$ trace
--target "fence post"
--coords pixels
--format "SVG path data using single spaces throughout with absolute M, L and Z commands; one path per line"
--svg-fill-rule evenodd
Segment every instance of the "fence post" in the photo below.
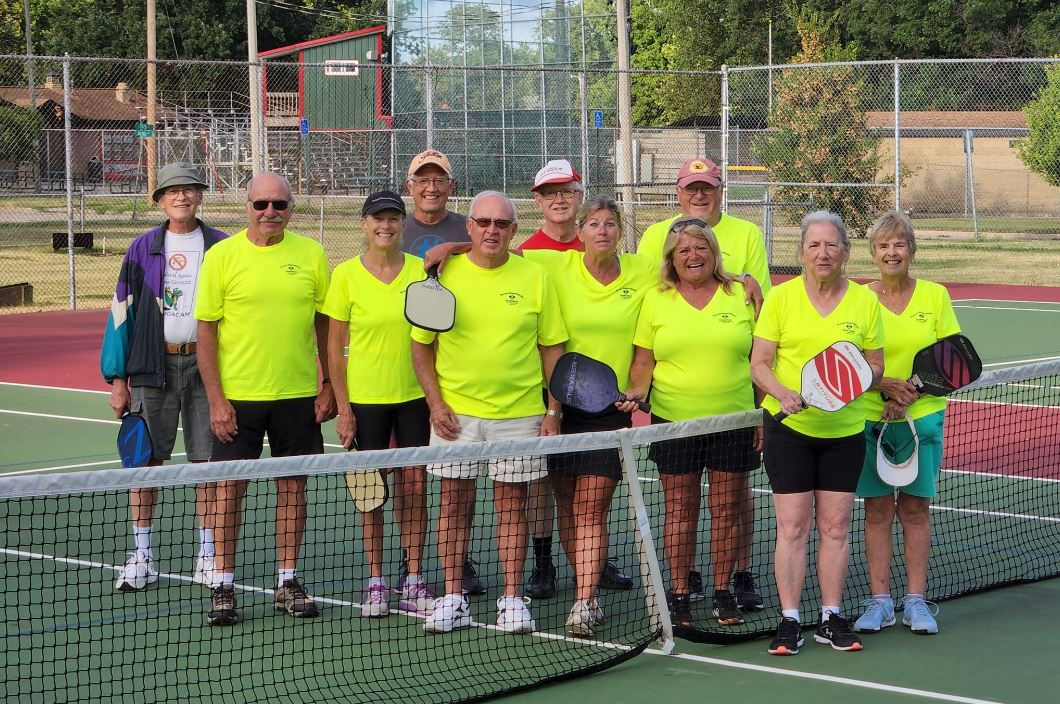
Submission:
M 897 57 L 894 62 L 894 146 L 895 160 L 894 183 L 894 205 L 896 212 L 901 210 L 900 147 L 900 64 Z
M 426 148 L 430 149 L 434 147 L 434 114 L 433 83 L 433 73 L 432 69 L 429 65 L 425 70 L 426 127 Z
M 722 201 L 721 206 L 722 212 L 728 212 L 728 177 L 729 157 L 728 153 L 729 131 L 729 77 L 727 65 L 723 64 L 721 68 L 721 161 L 722 183 L 725 187 L 722 192 Z
M 588 192 L 591 181 L 589 157 L 588 107 L 586 77 L 585 72 L 581 71 L 578 75 L 578 81 L 580 116 L 581 169 L 584 187 Z
M 69 290 L 69 306 L 72 311 L 76 309 L 76 275 L 74 251 L 73 188 L 72 155 L 73 148 L 72 137 L 71 98 L 70 56 L 65 52 L 63 62 L 63 111 L 64 133 L 64 155 L 66 178 L 65 186 L 66 194 L 68 272 Z

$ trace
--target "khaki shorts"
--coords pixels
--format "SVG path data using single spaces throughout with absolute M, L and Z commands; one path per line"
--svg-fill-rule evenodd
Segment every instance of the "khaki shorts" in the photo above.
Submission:
M 504 483 L 524 483 L 547 477 L 547 466 L 542 456 L 520 456 L 485 460 L 428 465 L 427 470 L 436 476 L 448 479 L 476 479 L 485 471 L 492 480 Z M 442 446 L 462 442 L 480 442 L 500 440 L 532 438 L 538 436 L 543 415 L 509 419 L 487 419 L 457 414 L 461 429 L 459 437 L 452 441 L 439 437 L 432 429 L 429 446 Z

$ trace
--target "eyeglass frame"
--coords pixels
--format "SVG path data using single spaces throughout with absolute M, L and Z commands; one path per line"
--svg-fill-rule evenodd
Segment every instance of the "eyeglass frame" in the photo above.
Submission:
M 702 185 L 697 185 L 706 183 L 702 181 L 696 181 L 686 186 L 679 186 L 679 188 L 686 196 L 695 196 L 699 191 L 707 195 L 714 195 L 718 194 L 722 191 L 723 187 L 721 183 L 715 186 L 711 186 L 710 184 Z
M 705 221 L 696 217 L 685 217 L 683 218 L 679 218 L 670 224 L 669 232 L 679 233 L 681 232 L 690 226 L 694 226 L 706 229 L 710 228 L 709 224 Z
M 290 209 L 293 205 L 292 201 L 285 199 L 258 199 L 247 201 L 256 212 L 265 212 L 271 205 L 277 211 L 285 211 Z M 259 204 L 265 204 L 260 207 Z
M 544 200 L 549 201 L 553 201 L 561 194 L 563 194 L 563 199 L 573 201 L 580 192 L 578 189 L 568 188 L 545 192 L 544 190 L 535 192 Z
M 200 193 L 203 189 L 197 185 L 175 185 L 167 187 L 162 191 L 162 195 L 165 196 L 182 195 L 190 198 Z
M 485 229 L 491 226 L 495 226 L 501 230 L 507 230 L 517 223 L 512 219 L 480 218 L 476 218 L 470 217 L 467 219 L 473 222 L 480 228 Z
M 455 181 L 451 176 L 439 177 L 427 177 L 411 176 L 406 179 L 417 187 L 426 188 L 432 185 L 440 189 L 450 186 Z

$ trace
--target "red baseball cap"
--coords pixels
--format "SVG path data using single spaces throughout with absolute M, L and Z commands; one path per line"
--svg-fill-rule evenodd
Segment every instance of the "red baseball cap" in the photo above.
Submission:
M 564 183 L 575 181 L 580 183 L 582 180 L 581 176 L 569 161 L 564 159 L 550 161 L 541 169 L 537 173 L 535 177 L 534 185 L 530 190 L 535 191 L 542 186 L 549 184 Z
M 685 161 L 677 173 L 677 185 L 683 188 L 693 183 L 704 182 L 716 187 L 721 184 L 721 172 L 719 167 L 712 161 L 703 157 L 695 157 Z

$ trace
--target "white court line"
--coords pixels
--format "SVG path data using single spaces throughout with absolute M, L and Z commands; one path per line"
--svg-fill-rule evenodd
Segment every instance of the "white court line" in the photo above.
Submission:
M 1039 312 L 1060 313 L 1060 308 L 1048 308 L 1044 309 L 1040 308 L 1026 308 L 1014 307 L 992 306 L 964 305 L 954 304 L 953 308 L 964 308 L 976 310 L 997 310 L 1018 311 Z
M 5 413 L 9 414 L 53 419 L 78 421 L 108 424 L 115 424 L 120 425 L 122 421 L 114 419 L 102 419 L 79 417 L 51 414 L 30 412 L 5 409 L 0 409 L 0 413 Z
M 1009 365 L 1014 365 L 1034 363 L 1053 360 L 1060 359 L 1060 356 L 1047 356 L 1043 357 L 1019 360 L 1010 360 L 983 364 L 983 368 L 998 367 Z
M 1060 302 L 1046 301 L 1008 300 L 1010 299 L 991 299 L 970 298 L 966 299 L 954 299 L 953 303 L 963 303 L 979 301 L 981 302 L 996 303 L 1017 303 L 1038 304 L 1053 305 L 1060 306 Z
M 11 386 L 25 388 L 66 391 L 95 394 L 110 395 L 108 391 L 82 389 L 79 388 L 39 385 L 0 381 L 0 385 L 5 386 Z
M 823 674 L 796 671 L 697 655 L 673 653 L 671 657 L 698 663 L 819 681 L 871 690 L 881 691 L 961 704 L 1002 704 L 994 701 L 966 697 Z M 121 566 L 98 562 L 9 549 L 0 549 L 0 553 L 26 559 L 45 560 L 82 567 L 97 568 L 117 572 L 121 570 Z M 562 634 L 543 632 L 533 632 L 533 637 L 627 652 L 631 647 L 620 644 L 572 637 Z M 360 609 L 360 605 L 354 602 L 313 595 L 314 600 L 325 604 Z M 236 588 L 242 591 L 266 594 L 274 594 L 276 590 L 248 585 L 236 584 Z M 160 578 L 191 583 L 191 577 L 177 574 L 159 573 Z M 476 622 L 471 625 L 484 630 L 501 631 L 497 626 Z M 399 614 L 407 617 L 421 619 L 426 617 L 397 610 Z M 666 655 L 662 650 L 650 648 L 643 651 L 654 655 Z

